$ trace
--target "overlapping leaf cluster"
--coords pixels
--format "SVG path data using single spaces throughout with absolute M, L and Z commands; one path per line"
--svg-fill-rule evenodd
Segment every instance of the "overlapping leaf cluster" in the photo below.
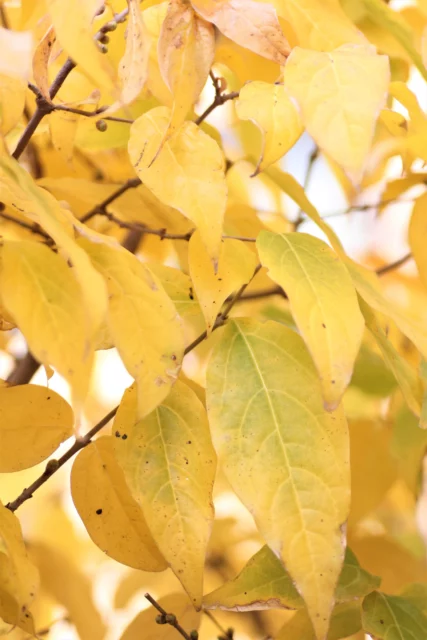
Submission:
M 53 526 L 30 524 L 26 547 L 15 511 L 72 459 L 69 495 L 93 543 L 116 563 L 132 568 L 135 581 L 163 595 L 157 624 L 152 609 L 140 612 L 123 632 L 122 639 L 190 637 L 215 637 L 200 612 L 253 612 L 246 633 L 286 640 L 360 639 L 366 632 L 376 638 L 421 640 L 427 636 L 425 488 L 422 477 L 424 452 L 427 445 L 426 210 L 427 115 L 416 97 L 427 78 L 427 4 L 423 1 L 399 11 L 382 0 L 145 0 L 23 0 L 1 4 L 0 55 L 0 308 L 3 354 L 12 360 L 16 336 L 22 335 L 29 350 L 0 388 L 0 472 L 12 475 L 48 460 L 45 470 L 0 508 L 0 618 L 16 640 L 52 625 L 54 604 L 61 604 L 80 638 L 103 638 L 108 623 L 99 616 L 66 513 L 55 505 Z M 379 194 L 378 214 L 414 187 L 407 239 L 411 253 L 392 264 L 379 268 L 375 256 L 349 257 L 346 245 L 309 197 L 310 176 L 320 161 L 330 184 L 338 184 L 348 202 L 348 216 L 368 191 Z M 114 347 L 134 381 L 117 406 L 102 418 L 91 381 L 100 352 Z M 230 533 L 236 523 L 213 510 L 227 500 L 242 503 L 253 519 L 243 534 Z M 29 382 L 40 364 L 69 383 L 72 407 L 55 390 Z M 309 156 L 305 181 L 300 185 L 290 158 Z M 398 276 L 395 271 L 413 258 L 418 276 Z M 61 457 L 47 460 L 60 444 L 73 437 Z M 38 509 L 52 510 L 38 493 Z M 244 549 L 235 565 L 233 546 Z

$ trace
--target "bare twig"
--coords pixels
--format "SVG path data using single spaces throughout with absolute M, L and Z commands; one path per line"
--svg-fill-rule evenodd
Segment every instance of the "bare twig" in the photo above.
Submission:
M 407 262 L 413 257 L 410 252 L 401 258 L 389 264 L 384 266 L 377 269 L 376 270 L 377 275 L 381 276 L 399 268 Z
M 231 92 L 227 94 L 222 93 L 221 88 L 220 80 L 210 71 L 210 75 L 215 91 L 215 96 L 213 102 L 205 110 L 195 121 L 196 124 L 199 125 L 209 116 L 211 112 L 219 106 L 221 106 L 228 101 L 239 97 L 239 92 Z
M 180 624 L 175 614 L 166 612 L 166 611 L 149 593 L 145 593 L 145 597 L 159 612 L 159 616 L 156 617 L 156 622 L 159 624 L 168 624 L 173 627 L 177 630 L 179 634 L 187 640 L 197 640 L 198 636 L 198 632 L 196 630 L 189 633 L 186 632 Z
M 16 511 L 23 503 L 33 497 L 34 492 L 38 490 L 47 480 L 71 458 L 90 443 L 93 437 L 107 425 L 117 412 L 119 406 L 116 406 L 84 436 L 75 440 L 72 446 L 57 460 L 49 460 L 44 471 L 29 487 L 25 488 L 17 498 L 6 505 L 12 512 Z M 212 328 L 212 332 L 223 325 L 224 325 L 232 308 L 238 301 L 248 285 L 259 271 L 261 267 L 260 263 L 256 268 L 250 280 L 240 288 L 225 306 L 223 310 L 219 313 Z M 185 349 L 184 354 L 187 354 L 200 344 L 207 336 L 207 332 L 205 331 Z
M 319 150 L 316 146 L 309 158 L 308 164 L 303 185 L 304 191 L 306 191 L 310 183 L 312 176 L 314 166 L 319 154 Z M 294 223 L 294 230 L 296 231 L 301 224 L 304 220 L 304 211 L 300 208 L 297 214 L 296 219 Z
M 53 244 L 53 241 L 50 237 L 39 225 L 21 220 L 1 210 L 0 206 L 0 218 L 4 219 L 30 231 L 31 232 L 44 238 L 48 244 Z
M 128 180 L 103 201 L 94 207 L 80 218 L 80 222 L 86 222 L 96 215 L 111 215 L 106 213 L 106 209 L 109 205 L 131 188 L 135 188 L 142 184 L 140 178 L 133 178 Z
M 40 364 L 29 351 L 25 356 L 17 361 L 12 371 L 6 381 L 12 386 L 20 385 L 29 383 L 32 378 L 38 369 Z

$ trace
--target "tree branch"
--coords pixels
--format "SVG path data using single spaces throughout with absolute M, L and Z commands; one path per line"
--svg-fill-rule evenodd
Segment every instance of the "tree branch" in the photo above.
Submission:
M 221 106 L 226 102 L 235 98 L 239 97 L 239 92 L 231 92 L 227 94 L 222 93 L 221 84 L 219 79 L 211 71 L 209 75 L 210 75 L 215 91 L 215 96 L 213 102 L 205 110 L 195 121 L 196 124 L 199 125 L 209 116 L 211 112 L 219 106 Z
M 160 615 L 157 616 L 156 619 L 157 624 L 168 624 L 175 628 L 178 632 L 183 637 L 187 640 L 198 640 L 198 634 L 197 630 L 194 630 L 189 633 L 186 632 L 180 624 L 176 616 L 172 613 L 167 613 L 165 609 L 148 593 L 145 593 L 145 598 L 156 608 Z
M 390 272 L 399 268 L 407 262 L 414 256 L 409 252 L 401 258 L 391 263 L 380 268 L 376 269 L 376 274 L 379 276 L 385 275 L 385 274 Z
M 94 436 L 105 427 L 116 414 L 119 407 L 116 406 L 105 416 L 84 436 L 75 440 L 72 446 L 58 459 L 52 459 L 48 461 L 44 471 L 29 487 L 25 488 L 17 498 L 5 506 L 13 512 L 16 511 L 23 503 L 32 498 L 35 491 L 36 491 L 73 456 L 89 444 Z M 213 331 L 226 323 L 228 315 L 233 307 L 238 301 L 246 288 L 262 267 L 258 264 L 250 280 L 240 288 L 225 306 L 223 310 L 218 314 L 211 331 Z M 206 330 L 184 350 L 184 355 L 186 355 L 201 343 L 208 336 Z
M 53 244 L 53 240 L 39 225 L 26 222 L 15 217 L 3 211 L 0 205 L 0 217 L 19 226 L 28 230 L 33 233 L 43 237 L 47 244 Z
M 107 214 L 106 208 L 113 202 L 131 188 L 135 188 L 142 184 L 140 178 L 133 178 L 128 180 L 103 201 L 93 207 L 90 211 L 85 214 L 80 218 L 80 222 L 86 222 L 96 215 L 105 215 L 109 216 L 111 214 Z

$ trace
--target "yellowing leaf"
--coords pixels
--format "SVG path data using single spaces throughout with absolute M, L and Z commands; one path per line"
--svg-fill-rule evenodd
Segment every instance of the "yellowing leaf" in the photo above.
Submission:
M 362 597 L 368 594 L 380 586 L 381 580 L 380 578 L 371 574 L 362 568 L 353 552 L 347 546 L 344 562 L 335 593 L 337 602 L 344 602 L 354 600 Z
M 138 0 L 128 0 L 128 10 L 129 8 L 126 36 L 126 47 L 125 52 L 119 64 L 119 78 L 121 83 L 120 98 L 110 108 L 105 111 L 104 116 L 114 111 L 122 105 L 127 105 L 137 98 L 146 83 L 148 70 L 148 60 L 150 43 L 149 34 L 145 28 L 142 18 L 140 5 Z
M 390 453 L 390 435 L 384 425 L 378 422 L 355 422 L 350 424 L 351 500 L 350 521 L 353 525 L 377 507 L 396 478 L 397 474 L 396 464 Z
M 343 543 L 340 527 L 347 517 L 349 505 L 349 467 L 348 436 L 345 418 L 341 408 L 333 413 L 324 411 L 319 380 L 308 352 L 301 338 L 290 329 L 273 322 L 260 324 L 248 318 L 229 322 L 213 352 L 207 371 L 207 407 L 214 442 L 225 473 L 234 490 L 253 515 L 262 536 L 276 554 L 280 556 L 306 603 L 318 638 L 325 638 L 334 598 L 334 592 L 344 556 Z
M 0 388 L 0 473 L 18 471 L 36 465 L 54 452 L 61 442 L 73 435 L 73 425 L 74 421 L 72 409 L 63 398 L 56 393 L 44 387 L 29 384 L 8 388 Z
M 162 571 L 167 568 L 167 564 L 161 555 L 148 528 L 141 509 L 132 496 L 127 485 L 122 471 L 115 458 L 113 436 L 104 436 L 87 446 L 79 453 L 73 465 L 71 476 L 71 489 L 73 501 L 92 539 L 105 553 L 119 562 L 143 571 Z
M 95 15 L 103 4 L 102 0 L 78 0 L 73 5 L 73 10 L 71 11 L 67 0 L 46 0 L 46 4 L 58 40 L 66 52 L 79 67 L 91 80 L 111 93 L 115 92 L 116 79 L 114 70 L 108 59 L 99 50 L 93 39 L 91 23 Z
M 223 34 L 238 44 L 274 62 L 283 65 L 290 52 L 290 46 L 281 29 L 275 9 L 271 4 L 257 2 L 253 0 L 221 0 L 217 2 L 213 0 L 191 0 L 195 10 L 206 20 L 213 23 Z
M 421 278 L 427 287 L 427 254 L 425 249 L 427 237 L 427 198 L 425 193 L 422 196 L 417 199 L 413 209 L 408 231 L 408 239 L 412 254 L 414 258 Z
M 45 190 L 37 186 L 29 174 L 12 158 L 4 154 L 0 154 L 0 180 L 2 202 L 9 206 L 20 215 L 24 214 L 43 228 L 56 243 L 63 252 L 72 265 L 72 270 L 79 283 L 85 301 L 84 310 L 88 323 L 88 339 L 92 338 L 91 334 L 95 334 L 105 317 L 108 302 L 107 297 L 106 286 L 101 277 L 92 266 L 87 255 L 75 242 L 73 236 L 73 217 L 70 211 L 61 208 L 57 200 Z
M 422 478 L 422 463 L 427 446 L 427 430 L 419 428 L 419 420 L 403 405 L 401 409 L 397 414 L 393 423 L 391 445 L 391 452 L 397 461 L 400 475 L 404 480 L 414 495 L 418 496 L 420 485 Z
M 364 301 L 375 310 L 391 318 L 405 335 L 416 345 L 425 358 L 427 358 L 427 332 L 423 321 L 404 312 L 399 309 L 382 294 L 378 278 L 376 274 L 347 258 L 346 264 L 358 293 Z
M 204 315 L 208 332 L 212 330 L 216 318 L 221 309 L 222 305 L 229 295 L 240 288 L 243 284 L 249 282 L 255 269 L 256 263 L 255 255 L 241 241 L 227 239 L 222 242 L 217 273 L 215 274 L 212 264 L 200 237 L 199 232 L 195 232 L 190 239 L 189 248 L 189 269 L 194 288 Z
M 0 74 L 0 133 L 4 136 L 12 130 L 19 121 L 22 116 L 25 104 L 25 99 L 27 88 L 26 82 L 21 79 Z
M 42 364 L 53 366 L 70 384 L 76 401 L 81 402 L 87 393 L 93 356 L 88 325 L 80 289 L 65 261 L 44 245 L 30 241 L 5 242 L 1 250 L 0 290 L 4 307 L 13 317 L 28 343 L 29 349 Z
M 220 149 L 215 141 L 192 122 L 186 122 L 165 144 L 153 164 L 150 164 L 156 155 L 170 120 L 169 110 L 164 107 L 158 107 L 138 118 L 132 126 L 129 144 L 129 155 L 139 177 L 146 186 L 164 203 L 177 209 L 194 223 L 200 231 L 202 239 L 212 260 L 217 263 L 221 239 L 223 219 L 226 205 L 227 191 L 224 173 L 224 159 Z
M 140 638 L 146 640 L 176 640 L 177 632 L 175 628 L 169 625 L 158 625 L 156 622 L 156 617 L 158 613 L 152 606 L 150 608 L 140 612 L 125 630 L 120 640 L 133 640 Z M 197 630 L 199 626 L 201 614 L 195 611 L 187 596 L 178 593 L 176 594 L 171 594 L 159 600 L 159 604 L 168 612 L 174 613 L 181 627 L 189 633 L 193 630 Z
M 359 602 L 349 602 L 336 605 L 332 611 L 330 625 L 326 640 L 338 640 L 351 637 L 361 628 L 361 619 Z M 316 640 L 312 624 L 307 614 L 307 610 L 300 610 L 280 629 L 276 636 L 276 640 Z
M 154 262 L 151 262 L 146 264 L 150 271 L 161 283 L 168 296 L 172 301 L 176 308 L 180 316 L 184 317 L 188 316 L 192 316 L 200 314 L 200 308 L 196 294 L 193 288 L 191 278 L 180 270 L 165 266 Z
M 414 35 L 413 31 L 401 14 L 380 0 L 363 0 L 363 4 L 370 18 L 389 33 L 399 42 L 409 55 L 420 73 L 427 79 L 427 72 L 423 63 L 422 57 L 418 51 L 414 43 Z
M 175 308 L 157 280 L 135 256 L 120 246 L 110 246 L 101 242 L 95 243 L 82 238 L 80 242 L 89 255 L 95 266 L 105 278 L 109 293 L 108 325 L 113 339 L 126 367 L 137 383 L 139 417 L 147 415 L 165 398 L 178 375 L 183 354 L 184 346 L 181 324 Z
M 427 616 L 409 600 L 402 597 L 390 595 L 379 592 L 374 592 L 364 599 L 362 606 L 362 617 L 363 629 L 374 637 L 380 640 L 417 640 L 427 636 Z
M 322 241 L 314 237 L 303 233 L 276 234 L 264 231 L 258 236 L 257 245 L 261 263 L 269 269 L 269 276 L 285 290 L 290 302 L 292 314 L 313 358 L 320 376 L 325 406 L 329 409 L 336 408 L 351 378 L 355 359 L 359 350 L 364 330 L 364 321 L 359 309 L 356 292 L 350 276 L 346 268 L 333 251 Z
M 36 85 L 46 100 L 51 101 L 49 89 L 48 66 L 52 48 L 56 40 L 56 36 L 53 27 L 50 26 L 34 51 L 32 66 L 34 80 Z
M 38 585 L 38 572 L 28 557 L 24 543 L 19 522 L 15 515 L 8 509 L 0 504 L 0 616 L 5 622 L 16 625 L 31 635 L 35 635 L 33 618 L 28 610 L 35 596 Z
M 55 148 L 65 161 L 67 163 L 72 164 L 75 139 L 79 122 L 79 116 L 71 112 L 67 112 L 59 110 L 49 114 L 49 125 L 52 143 Z
M 286 65 L 284 74 L 285 84 L 291 96 L 295 98 L 300 107 L 304 125 L 319 147 L 341 166 L 355 182 L 360 182 L 373 138 L 375 124 L 381 109 L 384 107 L 390 78 L 388 57 L 376 55 L 370 47 L 344 46 L 330 53 L 317 52 L 296 47 L 292 52 Z
M 271 84 L 264 82 L 250 82 L 241 89 L 236 106 L 237 114 L 240 119 L 253 121 L 263 132 L 264 140 L 263 150 L 256 169 L 255 174 L 281 158 L 295 143 L 303 132 L 303 128 L 300 116 L 295 104 L 290 98 L 285 87 L 280 84 Z
M 167 138 L 183 123 L 189 111 L 198 98 L 206 82 L 215 55 L 215 38 L 214 27 L 196 14 L 188 0 L 171 0 L 162 28 L 158 45 L 158 60 L 161 73 L 174 98 L 174 102 L 170 124 L 166 133 Z
M 323 51 L 329 51 L 348 43 L 361 44 L 368 43 L 364 36 L 346 16 L 338 0 L 285 0 L 275 3 L 280 15 L 290 23 L 298 39 L 298 44 L 303 47 Z
M 290 576 L 286 571 L 280 561 L 267 545 L 260 549 L 248 562 L 243 569 L 235 579 L 226 583 L 203 598 L 203 609 L 222 609 L 236 611 L 288 608 L 304 608 L 304 602 L 296 589 Z
M 128 390 L 120 407 L 113 428 L 118 459 L 133 496 L 142 507 L 147 524 L 162 554 L 184 587 L 196 607 L 201 607 L 204 560 L 213 519 L 212 490 L 216 465 L 216 457 L 211 442 L 205 409 L 194 392 L 179 380 L 162 404 L 140 422 L 135 422 L 136 397 L 133 389 Z
M 365 319 L 367 327 L 375 338 L 384 358 L 394 375 L 400 387 L 404 397 L 409 407 L 416 416 L 420 417 L 424 391 L 422 382 L 417 372 L 398 352 L 390 341 L 372 309 L 361 299 L 360 302 L 360 307 Z
M 31 69 L 32 39 L 32 34 L 28 31 L 14 31 L 0 27 L 0 75 L 4 75 L 13 78 L 17 78 L 23 81 L 27 82 L 29 78 Z

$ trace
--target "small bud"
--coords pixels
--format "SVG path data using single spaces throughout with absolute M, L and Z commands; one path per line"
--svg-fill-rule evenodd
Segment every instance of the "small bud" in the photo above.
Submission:
M 155 619 L 157 624 L 162 625 L 166 624 L 166 620 L 164 614 L 158 614 Z
M 101 43 L 99 46 L 99 49 L 101 53 L 106 54 L 108 52 L 108 48 L 107 45 Z
M 105 45 L 107 45 L 110 41 L 110 39 L 108 35 L 104 34 L 100 37 L 99 42 L 100 42 Z
M 191 640 L 198 640 L 199 636 L 198 631 L 196 630 L 192 630 L 189 635 Z
M 101 119 L 96 122 L 96 127 L 100 132 L 104 132 L 107 130 L 108 126 L 106 121 L 102 119 Z
M 167 615 L 166 613 L 165 619 L 167 623 L 172 625 L 176 624 L 176 616 L 173 614 L 168 613 Z
M 102 29 L 103 32 L 107 32 L 116 30 L 117 28 L 117 22 L 114 20 L 107 22 Z
M 53 473 L 59 468 L 59 463 L 57 459 L 52 459 L 47 462 L 46 469 L 45 468 L 46 473 L 52 474 Z
M 227 80 L 223 77 L 219 77 L 218 80 L 218 86 L 221 93 L 225 91 L 227 88 Z

